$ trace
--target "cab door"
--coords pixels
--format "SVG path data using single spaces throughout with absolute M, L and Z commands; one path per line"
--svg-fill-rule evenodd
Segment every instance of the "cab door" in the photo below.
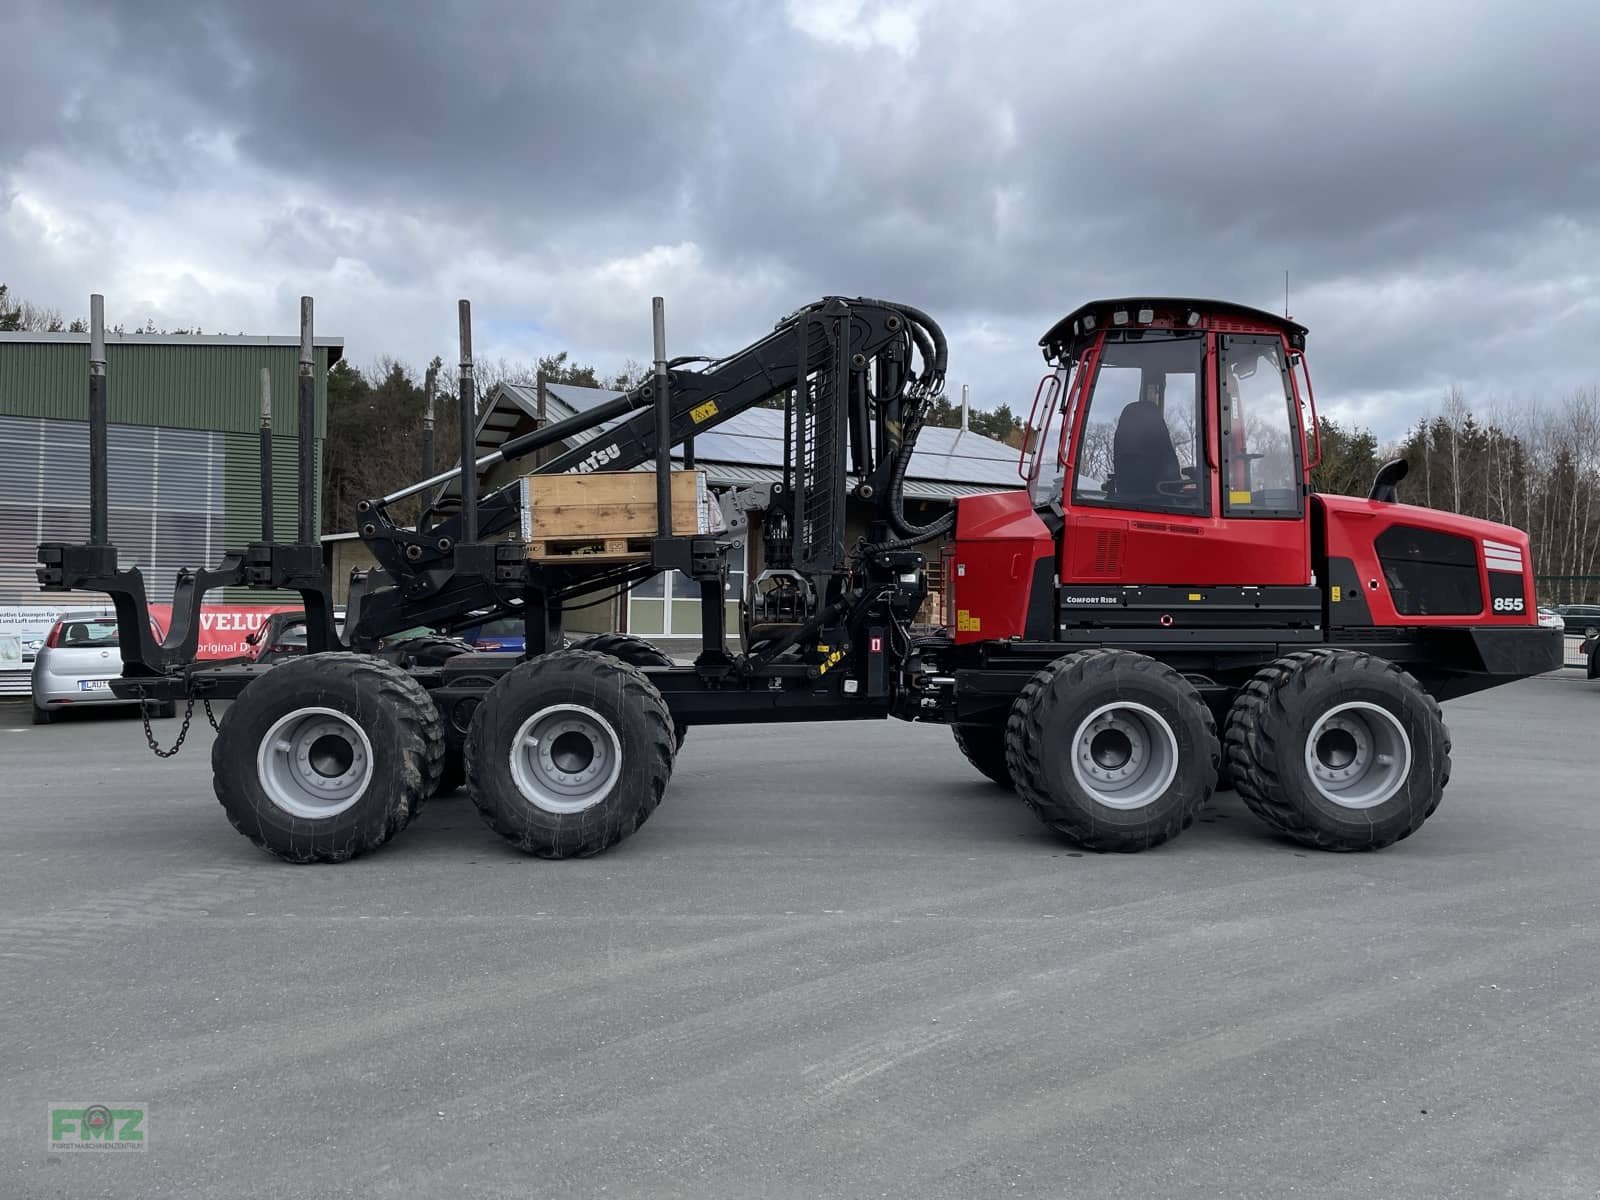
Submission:
M 1232 578 L 1217 581 L 1256 585 L 1308 585 L 1312 572 L 1303 435 L 1283 340 L 1276 334 L 1217 334 L 1214 385 L 1217 394 L 1220 461 L 1219 523 L 1209 539 L 1213 555 Z
M 1063 584 L 1192 584 L 1209 582 L 1205 536 L 1216 520 L 1215 478 L 1205 421 L 1207 344 L 1203 331 L 1109 330 L 1100 344 L 1092 375 L 1077 406 L 1064 489 L 1065 524 L 1060 569 Z

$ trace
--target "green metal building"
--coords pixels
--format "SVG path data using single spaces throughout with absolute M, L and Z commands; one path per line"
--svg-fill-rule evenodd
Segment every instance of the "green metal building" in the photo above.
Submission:
M 260 535 L 259 441 L 261 368 L 271 372 L 275 521 L 278 538 L 292 541 L 297 527 L 297 387 L 299 343 L 295 337 L 107 335 L 107 365 L 110 531 L 124 565 L 142 569 L 152 600 L 168 600 L 179 568 L 214 564 L 225 549 L 239 547 Z M 0 610 L 31 606 L 60 607 L 64 597 L 39 592 L 34 575 L 35 544 L 42 540 L 82 540 L 88 536 L 88 333 L 0 333 Z M 317 464 L 326 427 L 327 371 L 342 355 L 342 339 L 315 340 Z M 260 601 L 260 595 L 241 590 L 213 598 Z

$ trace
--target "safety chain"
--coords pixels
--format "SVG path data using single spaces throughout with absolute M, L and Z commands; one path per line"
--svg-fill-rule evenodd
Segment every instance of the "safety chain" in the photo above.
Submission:
M 155 756 L 164 759 L 176 756 L 181 749 L 188 734 L 193 716 L 195 697 L 191 695 L 188 699 L 179 733 L 173 745 L 168 749 L 162 749 L 156 740 L 151 727 L 149 701 L 140 701 L 140 709 L 144 735 L 148 746 Z M 214 730 L 221 729 L 208 697 L 202 697 L 202 703 L 206 717 Z

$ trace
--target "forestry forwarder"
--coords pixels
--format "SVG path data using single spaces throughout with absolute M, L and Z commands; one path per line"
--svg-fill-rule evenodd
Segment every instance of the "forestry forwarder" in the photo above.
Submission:
M 1040 342 L 1050 369 L 1037 389 L 1019 469 L 1026 488 L 957 500 L 954 513 L 921 528 L 906 519 L 902 487 L 919 428 L 946 374 L 946 339 L 933 319 L 906 304 L 832 297 L 806 307 L 727 359 L 666 359 L 661 304 L 656 300 L 653 377 L 597 408 L 513 439 L 460 475 L 459 506 L 444 503 L 450 471 L 357 507 L 358 532 L 382 567 L 353 575 L 342 640 L 313 522 L 311 303 L 302 301 L 299 541 L 275 542 L 268 517 L 260 540 L 178 580 L 168 639 L 152 640 L 139 571 L 120 571 L 106 532 L 104 353 L 97 296 L 90 358 L 91 542 L 38 547 L 44 586 L 109 592 L 117 608 L 125 671 L 112 690 L 134 700 L 232 699 L 213 747 L 214 790 L 233 824 L 259 846 L 292 862 L 341 861 L 386 842 L 438 788 L 465 780 L 485 823 L 528 853 L 551 858 L 596 854 L 633 833 L 660 802 L 687 725 L 896 718 L 945 722 L 977 769 L 1019 794 L 1058 834 L 1093 850 L 1140 851 L 1179 834 L 1225 775 L 1254 813 L 1301 843 L 1332 850 L 1380 848 L 1412 833 L 1436 808 L 1448 779 L 1450 743 L 1436 702 L 1560 667 L 1561 636 L 1537 626 L 1528 538 L 1517 529 L 1397 503 L 1403 460 L 1383 468 L 1367 500 L 1313 493 L 1317 422 L 1299 323 L 1213 300 L 1138 298 L 1088 303 L 1056 324 Z M 724 624 L 725 540 L 674 531 L 669 448 L 774 397 L 785 403 L 785 466 L 763 503 L 764 567 L 743 596 L 742 652 L 730 654 Z M 657 533 L 640 554 L 534 559 L 510 535 L 524 518 L 519 483 L 479 497 L 479 471 L 546 450 L 532 474 L 655 467 Z M 703 647 L 694 665 L 678 666 L 642 640 L 608 634 L 562 649 L 562 604 L 674 568 L 700 584 Z M 309 655 L 272 667 L 194 662 L 201 597 L 214 586 L 297 589 L 308 613 Z M 438 637 L 380 648 L 380 639 L 420 625 L 449 630 L 515 613 L 526 623 L 526 655 L 483 654 Z M 945 551 L 945 630 L 912 632 L 925 593 L 924 544 L 954 529 Z M 462 302 L 462 445 L 475 444 L 470 318 Z M 846 545 L 847 494 L 876 512 L 864 538 Z M 391 506 L 421 492 L 434 498 L 412 529 L 390 518 Z

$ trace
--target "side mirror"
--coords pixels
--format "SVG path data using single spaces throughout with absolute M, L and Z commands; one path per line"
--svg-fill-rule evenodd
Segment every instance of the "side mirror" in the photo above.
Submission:
M 1402 458 L 1388 461 L 1378 471 L 1369 495 L 1370 500 L 1386 503 L 1399 503 L 1398 485 L 1407 475 L 1409 470 L 1408 461 Z

